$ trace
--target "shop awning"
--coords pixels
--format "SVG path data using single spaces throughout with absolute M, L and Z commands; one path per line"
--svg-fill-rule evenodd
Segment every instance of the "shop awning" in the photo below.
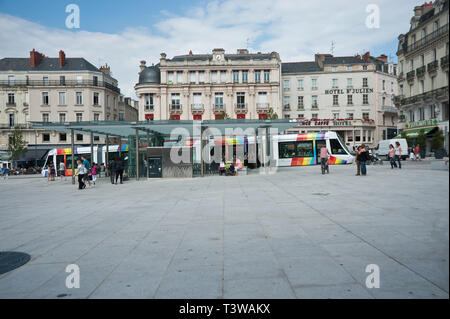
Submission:
M 412 138 L 418 137 L 419 134 L 421 130 L 423 130 L 425 134 L 435 133 L 433 132 L 439 128 L 434 126 L 433 127 L 415 128 L 413 129 L 403 130 L 407 137 Z M 396 137 L 397 138 L 401 138 L 401 134 Z

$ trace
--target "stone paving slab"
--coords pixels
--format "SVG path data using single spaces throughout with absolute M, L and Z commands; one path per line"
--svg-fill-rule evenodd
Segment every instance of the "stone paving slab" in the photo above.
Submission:
M 49 182 L 42 178 L 12 178 L 0 181 L 0 251 L 20 251 L 30 254 L 32 258 L 28 264 L 0 276 L 0 298 L 448 298 L 449 282 L 449 172 L 433 170 L 429 161 L 415 163 L 405 162 L 402 170 L 391 170 L 388 165 L 368 167 L 368 177 L 355 177 L 356 166 L 331 166 L 329 175 L 320 175 L 320 167 L 281 168 L 276 174 L 264 175 L 254 171 L 246 176 L 159 180 L 129 181 L 122 185 L 112 185 L 105 179 L 99 181 L 96 187 L 80 191 L 68 181 Z M 80 289 L 68 289 L 65 285 L 66 267 L 70 262 L 80 266 Z M 380 267 L 380 288 L 367 288 L 365 284 L 368 274 L 364 271 L 369 263 Z

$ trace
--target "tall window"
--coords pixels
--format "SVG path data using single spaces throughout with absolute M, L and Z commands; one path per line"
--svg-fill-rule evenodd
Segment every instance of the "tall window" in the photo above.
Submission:
M 369 104 L 368 95 L 369 94 L 363 94 L 363 105 L 365 105 Z
M 312 90 L 317 90 L 317 79 L 312 79 Z
M 298 107 L 299 109 L 303 109 L 304 107 L 304 100 L 303 96 L 298 96 Z
M 44 113 L 43 115 L 42 113 L 42 121 L 45 122 L 49 122 L 49 115 L 48 113 Z
M 333 105 L 337 106 L 338 104 L 339 106 L 339 95 L 333 95 Z
M 177 73 L 177 84 L 182 84 L 183 82 L 183 72 L 179 71 Z
M 352 88 L 353 87 L 352 82 L 352 78 L 347 78 L 347 86 L 348 88 Z
M 386 90 L 385 84 L 385 80 L 382 80 L 382 89 L 383 91 Z
M 171 108 L 174 109 L 180 109 L 181 107 L 180 98 L 180 94 L 178 93 L 172 93 L 171 96 Z
M 64 113 L 60 113 L 59 116 L 59 120 L 61 123 L 65 123 L 66 121 L 66 114 Z
M 170 85 L 174 83 L 174 73 L 172 72 L 168 72 L 168 82 L 166 82 Z
M 15 125 L 15 115 L 13 114 L 9 114 L 8 117 L 9 122 L 9 126 L 12 127 Z
M 346 69 L 348 71 L 352 71 L 352 66 L 347 66 Z
M 199 71 L 198 74 L 199 79 L 199 83 L 205 83 L 205 72 L 203 71 Z
M 49 85 L 49 80 L 47 76 L 44 76 L 43 79 L 43 84 L 45 85 Z
M 265 83 L 269 83 L 270 81 L 270 71 L 268 70 L 264 70 L 264 81 Z
M 422 107 L 420 107 L 419 110 L 419 120 L 421 121 L 425 120 L 425 109 Z
M 268 107 L 267 98 L 267 92 L 258 92 L 258 103 L 257 107 L 259 108 L 263 108 L 264 109 Z
M 225 71 L 220 71 L 220 82 L 222 83 L 226 83 L 227 76 L 227 72 Z
M 49 105 L 49 97 L 48 92 L 42 92 L 42 104 L 45 105 Z
M 233 70 L 233 83 L 239 83 L 239 71 L 235 70 L 234 72 Z
M 60 76 L 60 85 L 65 85 L 66 84 L 65 77 L 66 76 Z
M 290 108 L 290 96 L 284 96 L 283 99 L 283 107 L 287 109 L 288 108 Z
M 76 113 L 76 121 L 78 122 L 82 122 L 82 115 L 84 114 L 80 113 Z
M 77 84 L 82 84 L 83 83 L 82 76 L 77 76 Z
M 260 83 L 261 81 L 261 71 L 257 70 L 259 71 L 255 71 L 255 83 Z
M 303 90 L 303 79 L 299 79 L 298 78 L 297 83 L 298 90 Z
M 363 120 L 364 119 L 369 119 L 370 118 L 370 114 L 366 112 L 362 113 Z
M 353 96 L 351 95 L 347 95 L 347 104 L 349 105 L 353 105 Z
M 312 97 L 312 108 L 314 109 L 318 108 L 318 96 L 314 95 Z
M 12 105 L 15 104 L 15 97 L 14 93 L 8 93 L 8 104 Z
M 97 122 L 99 121 L 99 113 L 94 113 L 94 121 Z
M 93 76 L 93 84 L 94 86 L 98 86 L 98 77 L 97 76 Z
M 290 80 L 284 80 L 283 82 L 284 90 L 290 90 Z
M 119 112 L 119 121 L 124 121 L 124 112 Z
M 332 79 L 332 88 L 338 88 L 338 79 Z
M 245 93 L 243 92 L 237 92 L 237 108 L 245 108 Z
M 98 92 L 94 92 L 93 99 L 93 104 L 95 105 L 99 105 L 99 94 Z
M 218 109 L 223 109 L 224 105 L 223 100 L 223 93 L 215 93 L 215 108 Z
M 386 104 L 386 97 L 382 97 L 382 106 L 385 106 Z
M 338 118 L 339 120 L 339 113 L 333 113 L 333 119 L 337 120 Z
M 59 105 L 66 105 L 66 92 L 59 92 Z
M 77 105 L 81 105 L 83 104 L 82 97 L 82 92 L 76 92 L 76 103 Z
M 368 87 L 368 78 L 363 78 L 363 87 Z
M 194 71 L 190 71 L 189 74 L 190 83 L 192 84 L 196 83 L 196 72 Z
M 14 77 L 13 75 L 9 75 L 8 78 L 8 84 L 9 86 L 13 86 L 14 84 Z
M 202 100 L 202 94 L 200 93 L 193 93 L 193 103 L 192 108 L 195 109 L 201 109 L 203 107 Z
M 354 114 L 352 113 L 347 113 L 347 119 L 349 120 L 353 120 Z
M 242 72 L 242 82 L 244 83 L 248 83 L 248 72 L 249 71 L 245 70 L 243 71 Z
M 145 94 L 145 110 L 150 110 L 154 108 L 154 96 L 151 92 L 150 94 Z
M 213 83 L 217 83 L 218 81 L 217 73 L 219 72 L 215 71 L 211 71 L 211 82 Z

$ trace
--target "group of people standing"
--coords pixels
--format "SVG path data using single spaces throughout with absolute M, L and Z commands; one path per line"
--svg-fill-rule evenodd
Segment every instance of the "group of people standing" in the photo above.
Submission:
M 370 158 L 369 152 L 367 146 L 363 144 L 355 148 L 356 157 L 355 161 L 357 166 L 357 171 L 356 176 L 366 176 L 367 174 L 367 167 L 366 162 L 371 159 Z
M 118 158 L 115 160 L 113 159 L 109 162 L 108 167 L 110 178 L 112 184 L 117 184 L 120 177 L 120 184 L 123 184 L 123 173 L 124 171 L 122 159 Z
M 95 186 L 97 178 L 97 172 L 99 168 L 97 164 L 93 162 L 91 167 L 89 160 L 85 159 L 87 158 L 83 156 L 82 155 L 81 160 L 77 160 L 77 169 L 76 174 L 78 177 L 78 184 L 79 184 L 78 188 L 79 190 L 87 188 L 86 187 L 86 183 L 90 186 L 94 185 Z

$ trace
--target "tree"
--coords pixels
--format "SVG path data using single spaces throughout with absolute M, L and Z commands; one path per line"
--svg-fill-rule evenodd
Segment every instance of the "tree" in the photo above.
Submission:
M 401 138 L 407 139 L 406 140 L 408 145 L 411 146 L 412 144 L 412 139 L 409 137 L 408 136 L 406 131 L 402 131 L 401 134 Z
M 12 161 L 15 162 L 22 156 L 27 152 L 26 143 L 23 137 L 23 135 L 20 129 L 16 128 L 15 128 L 12 134 L 12 136 L 10 136 L 8 147 L 8 151 L 10 155 Z M 17 167 L 17 163 L 15 163 L 15 167 Z
M 426 135 L 424 130 L 422 128 L 419 132 L 418 137 L 416 139 L 417 144 L 419 144 L 420 148 L 424 150 L 426 149 Z
M 230 118 L 228 114 L 224 111 L 220 111 L 222 112 L 220 114 L 222 119 L 229 119 Z
M 434 151 L 442 148 L 444 144 L 444 138 L 442 130 L 438 130 L 434 135 L 432 138 L 431 143 L 432 150 Z
M 266 119 L 270 120 L 274 119 L 278 119 L 278 114 L 274 112 L 273 108 L 269 108 L 269 111 L 267 115 Z

